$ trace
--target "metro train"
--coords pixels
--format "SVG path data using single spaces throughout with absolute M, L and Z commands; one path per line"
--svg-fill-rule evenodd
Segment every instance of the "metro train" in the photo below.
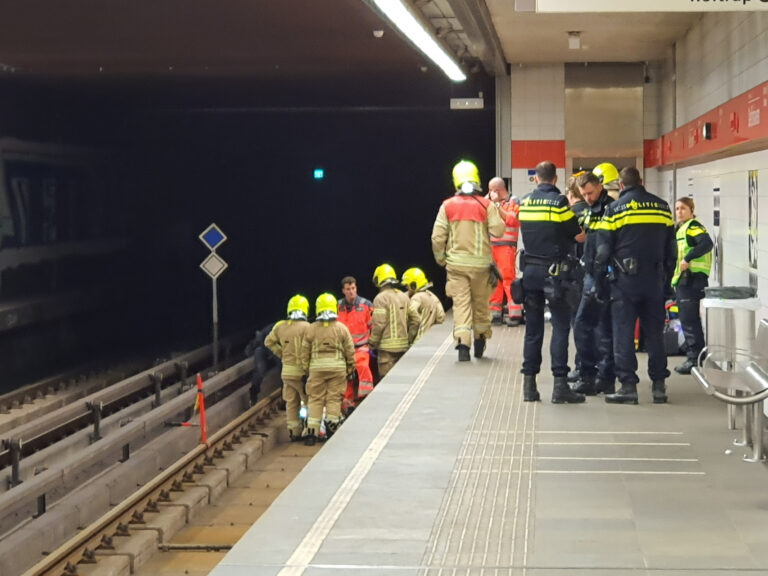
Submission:
M 128 244 L 120 195 L 110 188 L 109 156 L 102 152 L 83 148 L 52 144 L 28 142 L 10 138 L 0 138 L 0 333 L 68 316 L 98 305 L 110 292 L 99 288 L 104 279 L 112 278 L 110 266 L 114 266 L 116 252 L 126 252 Z

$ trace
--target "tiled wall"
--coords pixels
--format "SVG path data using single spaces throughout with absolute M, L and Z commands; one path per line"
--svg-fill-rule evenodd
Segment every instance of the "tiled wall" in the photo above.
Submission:
M 768 80 L 768 13 L 752 12 L 746 14 L 706 14 L 676 46 L 675 59 L 676 82 L 665 76 L 661 86 L 661 105 L 675 109 L 675 127 L 688 122 L 750 89 Z M 762 302 L 761 317 L 768 317 L 768 149 L 704 163 L 684 168 L 646 171 L 646 182 L 654 181 L 660 193 L 674 179 L 677 197 L 692 195 L 697 205 L 697 215 L 714 235 L 714 189 L 720 187 L 721 224 L 719 231 L 723 247 L 723 284 L 728 285 L 749 285 L 750 275 L 748 256 L 749 170 L 756 170 L 758 175 L 757 268 L 758 296 Z M 668 132 L 671 128 L 660 123 L 661 132 Z M 672 87 L 677 100 L 671 101 Z
M 564 140 L 565 136 L 564 120 L 565 98 L 565 69 L 563 64 L 513 67 L 511 71 L 511 140 L 538 141 L 536 140 Z M 511 176 L 512 193 L 518 196 L 526 195 L 535 186 L 529 181 L 528 168 L 513 168 Z M 558 185 L 564 184 L 565 174 L 564 167 L 558 166 Z
M 683 124 L 759 84 L 768 80 L 768 12 L 735 12 L 728 14 L 706 14 L 676 46 L 677 91 L 676 125 Z

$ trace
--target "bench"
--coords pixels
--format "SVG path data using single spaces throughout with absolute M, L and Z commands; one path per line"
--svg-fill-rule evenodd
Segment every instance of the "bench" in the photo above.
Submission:
M 742 441 L 735 444 L 752 447 L 752 454 L 744 457 L 746 461 L 753 462 L 762 461 L 765 457 L 763 437 L 764 417 L 764 401 L 768 396 L 768 319 L 761 319 L 757 334 L 749 350 L 725 347 L 705 348 L 699 358 L 700 367 L 693 367 L 692 374 L 707 393 L 729 405 L 729 427 L 733 429 L 735 420 L 734 409 L 741 406 L 744 421 Z

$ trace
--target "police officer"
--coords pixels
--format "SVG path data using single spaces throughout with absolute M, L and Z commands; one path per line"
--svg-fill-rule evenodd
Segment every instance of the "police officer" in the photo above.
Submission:
M 610 265 L 616 280 L 611 284 L 611 306 L 615 368 L 621 387 L 617 393 L 604 396 L 607 403 L 637 404 L 637 360 L 634 347 L 634 327 L 638 317 L 643 329 L 648 357 L 648 374 L 652 381 L 653 403 L 667 402 L 665 380 L 669 375 L 663 341 L 663 330 L 665 319 L 665 299 L 676 264 L 674 221 L 668 203 L 644 189 L 638 169 L 626 166 L 620 173 L 620 197 L 606 208 L 604 217 L 598 225 L 597 250 L 596 260 L 601 272 Z
M 452 174 L 456 194 L 444 201 L 439 210 L 434 224 L 431 238 L 433 255 L 438 265 L 445 267 L 447 275 L 446 295 L 453 299 L 454 333 L 459 362 L 470 361 L 470 344 L 474 345 L 474 357 L 481 358 L 485 350 L 486 342 L 492 335 L 490 315 L 488 305 L 491 292 L 490 277 L 493 260 L 489 236 L 500 237 L 504 233 L 505 224 L 496 205 L 482 196 L 479 171 L 473 162 L 462 160 L 454 166 Z
M 682 197 L 675 202 L 677 257 L 677 266 L 671 282 L 676 291 L 681 323 L 686 343 L 686 361 L 674 369 L 681 374 L 690 374 L 692 368 L 696 366 L 699 355 L 704 346 L 704 337 L 700 314 L 700 302 L 704 295 L 704 289 L 707 285 L 712 262 L 713 242 L 706 229 L 695 217 L 695 203 L 691 197 Z
M 554 378 L 552 403 L 583 403 L 586 397 L 572 391 L 567 382 L 568 366 L 568 340 L 570 329 L 570 306 L 565 296 L 569 289 L 567 276 L 571 265 L 566 256 L 571 252 L 576 236 L 582 233 L 575 215 L 571 210 L 567 199 L 555 185 L 557 180 L 556 167 L 552 162 L 544 161 L 537 165 L 534 179 L 537 185 L 536 189 L 522 200 L 519 216 L 525 252 L 521 260 L 526 317 L 523 366 L 524 382 L 524 401 L 538 401 L 540 397 L 536 382 L 542 359 L 541 353 L 544 335 L 544 314 L 545 300 L 549 305 L 553 329 L 550 345 L 551 367 Z
M 595 261 L 597 246 L 597 237 L 596 226 L 602 218 L 608 205 L 614 201 L 594 173 L 583 173 L 577 177 L 576 183 L 587 206 L 580 219 L 582 228 L 587 232 L 582 259 L 585 274 L 581 300 L 577 310 L 574 326 L 574 338 L 577 348 L 580 352 L 579 381 L 574 387 L 574 391 L 587 395 L 594 395 L 602 392 L 609 394 L 615 393 L 615 380 L 610 305 L 607 279 L 604 274 L 598 275 L 596 270 Z

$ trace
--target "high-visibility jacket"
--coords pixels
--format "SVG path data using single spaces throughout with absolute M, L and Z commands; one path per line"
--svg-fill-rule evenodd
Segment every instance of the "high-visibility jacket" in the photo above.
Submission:
M 369 344 L 374 348 L 391 352 L 403 352 L 407 350 L 417 334 L 420 320 L 415 304 L 411 303 L 410 298 L 404 293 L 389 285 L 382 287 L 379 293 L 374 299 L 373 320 Z
M 269 350 L 282 360 L 282 369 L 281 374 L 283 378 L 301 378 L 307 373 L 301 366 L 299 357 L 304 337 L 310 325 L 309 321 L 301 320 L 284 320 L 275 324 L 273 328 L 266 337 L 264 343 Z
M 300 353 L 300 362 L 303 369 L 307 372 L 319 370 L 338 372 L 345 375 L 353 373 L 355 369 L 354 344 L 348 328 L 343 324 L 335 320 L 318 320 L 311 324 L 305 334 Z
M 481 196 L 456 194 L 442 203 L 434 223 L 431 240 L 434 258 L 440 266 L 452 265 L 464 267 L 488 269 L 492 261 L 491 245 L 489 236 L 500 237 L 504 234 L 505 224 L 500 215 L 497 206 Z
M 348 327 L 354 342 L 356 348 L 367 344 L 369 339 L 372 319 L 373 304 L 368 299 L 357 296 L 354 303 L 350 304 L 344 297 L 338 301 L 338 320 Z
M 510 195 L 499 203 L 499 207 L 506 213 L 505 228 L 503 235 L 497 238 L 491 236 L 490 241 L 492 246 L 506 246 L 517 247 L 520 224 L 518 216 L 520 208 L 519 201 L 513 196 Z
M 672 287 L 678 285 L 682 273 L 680 265 L 684 259 L 690 264 L 688 270 L 692 273 L 701 273 L 709 275 L 711 268 L 713 243 L 705 227 L 693 217 L 680 225 L 676 232 L 677 254 L 677 263 L 671 283 Z
M 415 305 L 420 319 L 417 333 L 414 342 L 420 338 L 433 324 L 439 324 L 443 322 L 445 318 L 445 313 L 441 302 L 432 292 L 425 288 L 421 289 L 423 290 L 414 293 L 411 297 L 411 303 Z

